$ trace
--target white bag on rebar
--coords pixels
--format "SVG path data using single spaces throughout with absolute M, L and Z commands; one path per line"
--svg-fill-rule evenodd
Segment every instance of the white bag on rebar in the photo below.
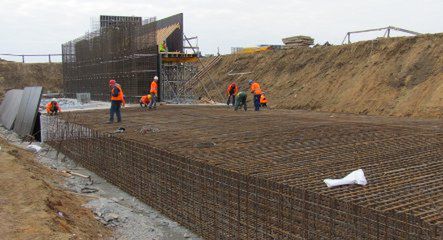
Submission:
M 352 172 L 343 178 L 341 179 L 325 179 L 324 181 L 329 188 L 343 185 L 347 185 L 356 184 L 361 185 L 363 186 L 367 184 L 367 181 L 365 177 L 364 173 L 362 169 L 358 169 L 358 170 Z

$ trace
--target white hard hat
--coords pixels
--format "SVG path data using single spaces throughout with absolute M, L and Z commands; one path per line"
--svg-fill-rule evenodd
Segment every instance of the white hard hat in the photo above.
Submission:
M 52 102 L 57 101 L 57 99 L 56 98 L 52 98 L 51 101 Z
M 157 75 L 156 77 L 155 75 L 154 80 L 158 80 L 159 79 Z

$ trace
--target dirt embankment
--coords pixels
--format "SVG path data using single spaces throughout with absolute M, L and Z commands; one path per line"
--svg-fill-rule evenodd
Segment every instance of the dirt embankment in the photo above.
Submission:
M 0 99 L 3 97 L 5 92 L 10 89 L 17 88 L 22 88 L 28 86 L 33 86 L 38 85 L 43 86 L 45 92 L 57 92 L 61 91 L 62 83 L 62 67 L 61 63 L 22 63 L 3 61 L 0 60 Z
M 210 72 L 216 83 L 217 87 L 210 83 L 207 76 L 203 81 L 213 96 L 219 95 L 216 90 L 224 92 L 230 82 L 235 81 L 239 83 L 242 90 L 248 90 L 247 79 L 255 79 L 260 83 L 273 107 L 292 109 L 305 109 L 321 111 L 344 112 L 363 114 L 398 116 L 409 116 L 431 118 L 443 118 L 443 34 L 434 34 L 415 37 L 407 37 L 375 40 L 339 46 L 324 46 L 313 48 L 305 48 L 286 50 L 277 50 L 254 54 L 232 55 L 225 56 Z M 241 75 L 228 75 L 228 73 L 249 73 Z M 199 92 L 203 97 L 204 92 L 200 85 Z
M 94 218 L 92 211 L 83 207 L 82 204 L 86 203 L 85 199 L 63 190 L 59 189 L 56 185 L 61 179 L 57 172 L 53 171 L 42 166 L 33 161 L 34 155 L 30 153 L 10 145 L 5 141 L 0 138 L 0 217 L 2 222 L 0 225 L 0 239 L 97 239 L 103 239 L 111 235 L 111 231 Z

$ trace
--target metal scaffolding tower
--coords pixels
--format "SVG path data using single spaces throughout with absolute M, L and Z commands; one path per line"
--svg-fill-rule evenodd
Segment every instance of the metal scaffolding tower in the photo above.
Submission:
M 196 65 L 197 58 L 195 54 L 184 54 L 180 53 L 172 54 L 165 53 L 160 55 L 161 62 L 160 67 L 160 94 L 162 101 L 176 103 L 190 103 L 196 99 L 193 92 L 187 88 L 188 82 L 197 74 L 198 70 L 197 63 Z

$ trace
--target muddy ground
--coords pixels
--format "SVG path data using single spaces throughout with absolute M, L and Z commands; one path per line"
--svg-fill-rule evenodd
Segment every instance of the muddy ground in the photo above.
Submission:
M 0 217 L 3 221 L 0 225 L 0 235 L 4 239 L 104 239 L 110 236 L 112 231 L 94 218 L 93 212 L 89 209 L 81 206 L 89 201 L 87 197 L 79 196 L 74 193 L 60 189 L 59 186 L 63 178 L 59 172 L 47 168 L 33 161 L 34 155 L 31 153 L 11 145 L 1 138 L 0 140 L 1 149 L 0 154 L 0 180 L 2 183 L 0 186 Z

